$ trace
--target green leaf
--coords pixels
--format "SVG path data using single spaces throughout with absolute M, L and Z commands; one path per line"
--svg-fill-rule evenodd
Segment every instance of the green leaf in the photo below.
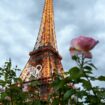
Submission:
M 20 78 L 14 78 L 14 82 L 17 82 L 22 83 L 22 79 Z
M 87 96 L 87 92 L 82 90 L 82 91 L 77 92 L 77 97 L 81 99 L 85 96 Z
M 93 73 L 91 71 L 85 71 L 85 72 L 88 77 L 90 73 L 91 74 Z
M 93 81 L 97 80 L 97 78 L 92 76 L 88 77 L 91 78 L 89 79 Z
M 99 75 L 98 80 L 103 81 L 105 81 L 105 76 L 100 76 Z
M 78 79 L 83 76 L 83 73 L 78 67 L 74 67 L 69 70 L 70 76 L 72 79 Z
M 82 86 L 88 90 L 92 89 L 91 88 L 91 86 L 90 82 L 84 79 L 81 79 L 81 83 L 84 85 Z
M 0 85 L 2 85 L 4 87 L 6 85 L 6 81 L 2 80 L 0 80 Z
M 57 84 L 56 85 L 56 90 L 59 90 L 61 87 L 62 89 L 65 83 L 63 80 L 61 81 Z
M 71 97 L 74 93 L 75 92 L 71 89 L 72 90 L 68 90 L 64 95 L 63 99 L 66 100 Z
M 94 64 L 90 63 L 88 63 L 89 65 L 97 70 L 97 69 Z
M 89 66 L 85 66 L 84 69 L 91 71 L 92 71 L 92 68 Z
M 40 100 L 37 100 L 33 101 L 32 105 L 41 105 L 41 104 Z
M 88 105 L 101 105 L 100 102 L 100 100 L 98 99 L 99 98 L 93 95 L 88 95 L 88 97 L 86 97 L 87 102 L 92 103 Z
M 1 99 L 5 99 L 6 96 L 8 96 L 7 93 L 3 92 L 5 93 L 1 93 Z
M 79 57 L 74 55 L 73 57 L 72 55 L 72 59 L 76 61 L 80 58 Z
M 58 99 L 54 99 L 52 103 L 52 105 L 59 105 L 59 100 Z

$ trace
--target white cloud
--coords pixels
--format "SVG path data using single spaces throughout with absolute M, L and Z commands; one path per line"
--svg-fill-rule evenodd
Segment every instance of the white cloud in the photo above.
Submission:
M 63 57 L 63 63 L 65 70 L 67 70 L 72 66 L 74 65 L 74 62 L 71 60 L 69 52 L 70 43 L 71 39 L 77 36 L 82 34 L 83 35 L 91 36 L 96 39 L 100 41 L 100 42 L 93 51 L 92 50 L 94 56 L 93 60 L 96 65 L 99 69 L 100 74 L 105 74 L 104 67 L 105 58 L 104 60 L 105 55 L 104 50 L 105 52 L 105 45 L 104 47 L 105 41 L 105 14 L 105 10 L 104 8 L 105 4 L 105 0 L 65 0 L 55 1 L 57 0 L 54 1 L 55 11 L 55 16 L 56 32 L 59 51 L 60 53 Z M 44 0 L 43 1 L 37 0 L 11 0 L 11 2 L 8 0 L 0 0 L 0 52 L 0 59 L 1 63 L 0 65 L 2 65 L 4 61 L 10 57 L 11 57 L 14 63 L 20 66 L 20 68 L 23 68 L 29 58 L 28 53 L 33 49 L 36 38 L 38 34 L 40 22 L 41 20 L 41 16 L 43 5 Z

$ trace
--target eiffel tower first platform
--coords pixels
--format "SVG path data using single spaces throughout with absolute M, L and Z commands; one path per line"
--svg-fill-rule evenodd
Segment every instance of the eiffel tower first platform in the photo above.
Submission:
M 43 85 L 45 81 L 46 84 L 48 80 L 48 78 L 52 77 L 54 72 L 57 72 L 61 74 L 63 73 L 63 68 L 61 62 L 62 58 L 59 54 L 57 47 L 56 35 L 55 32 L 54 17 L 53 4 L 53 0 L 45 0 L 45 1 L 42 17 L 41 23 L 38 36 L 33 50 L 29 53 L 30 57 L 27 63 L 20 76 L 21 79 L 26 82 L 26 81 L 30 81 L 30 77 L 32 74 L 32 72 L 35 73 L 37 72 L 35 70 L 41 69 L 39 70 L 41 71 L 37 73 L 40 73 L 36 75 L 38 75 L 38 78 L 37 76 L 34 78 L 39 79 L 41 79 L 42 80 L 46 78 L 47 79 L 43 81 Z M 43 86 L 43 90 L 45 89 Z M 47 89 L 46 92 L 48 92 Z

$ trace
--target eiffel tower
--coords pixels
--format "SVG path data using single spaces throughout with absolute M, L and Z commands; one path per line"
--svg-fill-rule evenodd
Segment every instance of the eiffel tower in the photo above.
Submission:
M 45 0 L 45 1 L 42 17 L 41 23 L 38 36 L 33 50 L 29 53 L 30 57 L 27 63 L 20 76 L 20 78 L 24 81 L 30 81 L 30 77 L 32 74 L 32 72 L 35 72 L 36 74 L 36 68 L 41 70 L 38 75 L 38 76 L 39 77 L 35 76 L 36 79 L 42 79 L 46 78 L 46 80 L 52 76 L 54 72 L 63 73 L 63 68 L 61 62 L 62 58 L 59 53 L 57 48 L 57 44 L 55 30 L 54 19 L 53 2 L 53 0 Z M 44 80 L 43 82 L 45 82 Z

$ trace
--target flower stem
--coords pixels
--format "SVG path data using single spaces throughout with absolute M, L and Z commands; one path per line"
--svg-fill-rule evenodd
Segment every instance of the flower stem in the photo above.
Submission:
M 92 91 L 95 96 L 96 98 L 97 96 L 97 100 L 99 98 L 98 97 L 95 91 L 94 90 L 94 89 L 90 80 L 86 74 L 84 70 L 85 59 L 82 54 L 82 57 L 80 65 L 80 71 L 81 69 L 85 77 L 89 83 Z M 97 101 L 101 102 L 100 101 L 100 100 Z

